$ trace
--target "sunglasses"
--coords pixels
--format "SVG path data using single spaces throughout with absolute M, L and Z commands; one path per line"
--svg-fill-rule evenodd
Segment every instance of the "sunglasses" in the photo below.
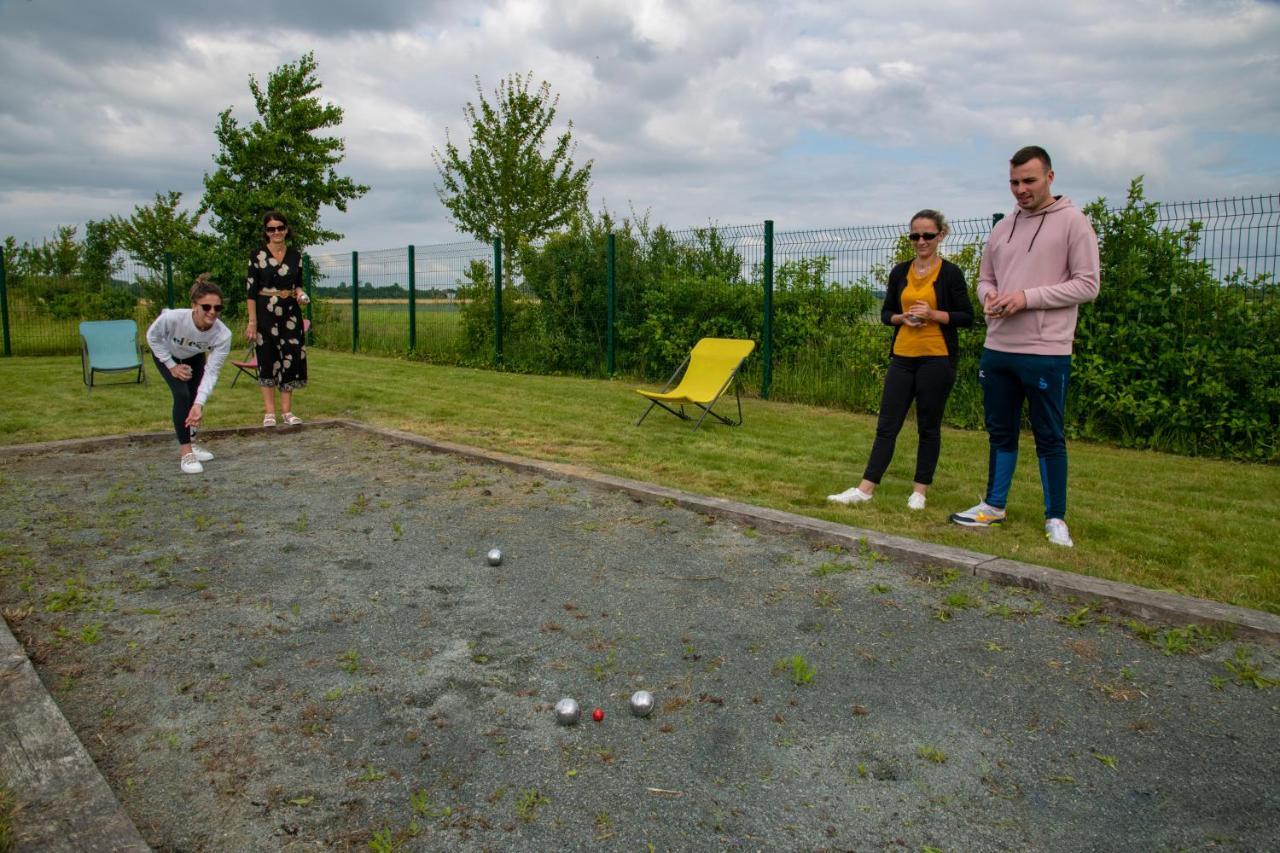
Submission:
M 284 232 L 288 230 L 288 226 L 280 225 L 282 226 L 267 226 L 265 229 L 266 233 L 275 233 Z
M 225 307 L 221 304 L 212 304 L 196 303 L 200 308 L 207 313 L 210 312 L 221 313 Z
M 934 239 L 938 236 L 938 232 L 912 232 L 908 234 L 908 239 L 912 242 L 917 242 L 921 240 L 930 241 Z

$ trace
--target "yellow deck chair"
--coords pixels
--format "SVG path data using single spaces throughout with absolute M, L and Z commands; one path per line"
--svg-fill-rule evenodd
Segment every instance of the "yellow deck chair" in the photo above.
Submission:
M 655 405 L 684 420 L 692 419 L 684 410 L 685 405 L 695 406 L 703 411 L 692 429 L 697 429 L 708 414 L 729 426 L 742 425 L 742 410 L 737 378 L 742 364 L 754 349 L 754 341 L 748 340 L 713 338 L 703 338 L 695 345 L 690 354 L 672 376 L 662 391 L 654 392 L 636 388 L 637 393 L 650 400 L 650 405 L 635 424 L 640 425 Z M 738 409 L 738 419 L 734 421 L 713 412 L 712 408 L 730 386 L 734 386 Z M 677 387 L 671 388 L 683 370 L 683 375 Z

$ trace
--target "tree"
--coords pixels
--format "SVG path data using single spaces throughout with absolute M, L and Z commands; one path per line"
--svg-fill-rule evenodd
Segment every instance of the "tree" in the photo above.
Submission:
M 133 214 L 127 219 L 112 216 L 110 223 L 120 246 L 137 261 L 151 270 L 163 270 L 166 252 L 176 259 L 184 259 L 192 253 L 199 236 L 196 231 L 200 218 L 199 212 L 178 211 L 183 193 L 171 191 L 166 194 L 157 193 L 151 205 L 135 207 Z
M 40 245 L 24 243 L 5 252 L 19 275 L 66 277 L 74 276 L 79 268 L 81 259 L 81 245 L 77 238 L 77 226 L 57 226 L 54 238 L 42 240 Z M 6 246 L 10 246 L 10 241 L 6 239 Z
M 225 239 L 227 250 L 244 259 L 262 240 L 260 215 L 274 208 L 289 218 L 293 245 L 308 246 L 339 240 L 343 234 L 321 227 L 319 208 L 325 204 L 345 212 L 348 202 L 365 194 L 370 187 L 338 175 L 336 168 L 344 158 L 345 144 L 340 137 L 321 135 L 322 131 L 340 126 L 344 114 L 340 107 L 322 102 L 315 94 L 321 87 L 313 54 L 308 52 L 296 63 L 284 63 L 269 76 L 265 92 L 252 75 L 248 83 L 260 118 L 243 129 L 227 108 L 219 116 L 215 134 L 221 148 L 214 159 L 219 169 L 204 176 L 205 193 L 198 214 L 211 213 L 210 226 Z
M 433 149 L 433 157 L 444 184 L 435 188 L 456 227 L 484 242 L 501 236 L 506 277 L 510 281 L 514 251 L 521 242 L 539 239 L 569 223 L 586 206 L 592 162 L 575 169 L 572 157 L 576 147 L 572 139 L 572 124 L 556 139 L 549 154 L 543 155 L 544 140 L 556 114 L 559 97 L 551 95 L 550 84 L 544 80 L 534 93 L 529 91 L 532 73 L 502 79 L 494 92 L 494 104 L 487 100 L 476 77 L 477 104 L 468 102 L 464 111 L 472 136 L 465 157 L 447 133 L 445 150 Z
M 80 254 L 80 273 L 87 282 L 103 290 L 110 286 L 112 275 L 122 267 L 122 262 L 115 257 L 119 246 L 119 237 L 112 220 L 88 220 L 85 224 L 85 237 Z
M 171 191 L 165 194 L 156 193 L 153 204 L 135 207 L 130 218 L 112 217 L 109 226 L 117 244 L 137 262 L 154 273 L 151 277 L 139 277 L 138 282 L 147 298 L 159 305 L 167 296 L 167 285 L 161 274 L 165 267 L 166 254 L 172 258 L 172 270 L 178 302 L 182 301 L 181 295 L 200 273 L 209 272 L 224 289 L 224 300 L 235 314 L 243 292 L 243 261 L 248 250 L 241 252 L 238 247 L 224 248 L 219 239 L 213 235 L 197 231 L 201 215 L 198 211 L 179 211 L 183 193 Z

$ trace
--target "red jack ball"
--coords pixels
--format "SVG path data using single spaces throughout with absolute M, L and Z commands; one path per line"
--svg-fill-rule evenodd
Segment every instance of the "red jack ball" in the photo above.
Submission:
M 595 708 L 592 713 L 592 719 L 597 723 L 601 722 L 604 718 L 604 711 L 599 708 Z

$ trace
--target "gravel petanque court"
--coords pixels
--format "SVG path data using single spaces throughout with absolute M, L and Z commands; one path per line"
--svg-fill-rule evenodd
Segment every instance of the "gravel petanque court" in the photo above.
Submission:
M 215 439 L 204 476 L 181 476 L 169 444 L 123 442 L 93 450 L 0 458 L 0 606 L 43 681 L 145 840 L 157 850 L 457 849 L 778 850 L 1259 850 L 1280 848 L 1280 697 L 1268 684 L 1280 674 L 1275 648 L 1135 625 L 1072 602 L 895 563 L 869 550 L 830 548 L 586 484 L 453 457 L 342 428 L 266 432 Z M 557 727 L 553 704 L 572 695 L 585 711 L 577 726 Z M 656 695 L 652 717 L 632 717 L 626 701 L 640 687 Z

